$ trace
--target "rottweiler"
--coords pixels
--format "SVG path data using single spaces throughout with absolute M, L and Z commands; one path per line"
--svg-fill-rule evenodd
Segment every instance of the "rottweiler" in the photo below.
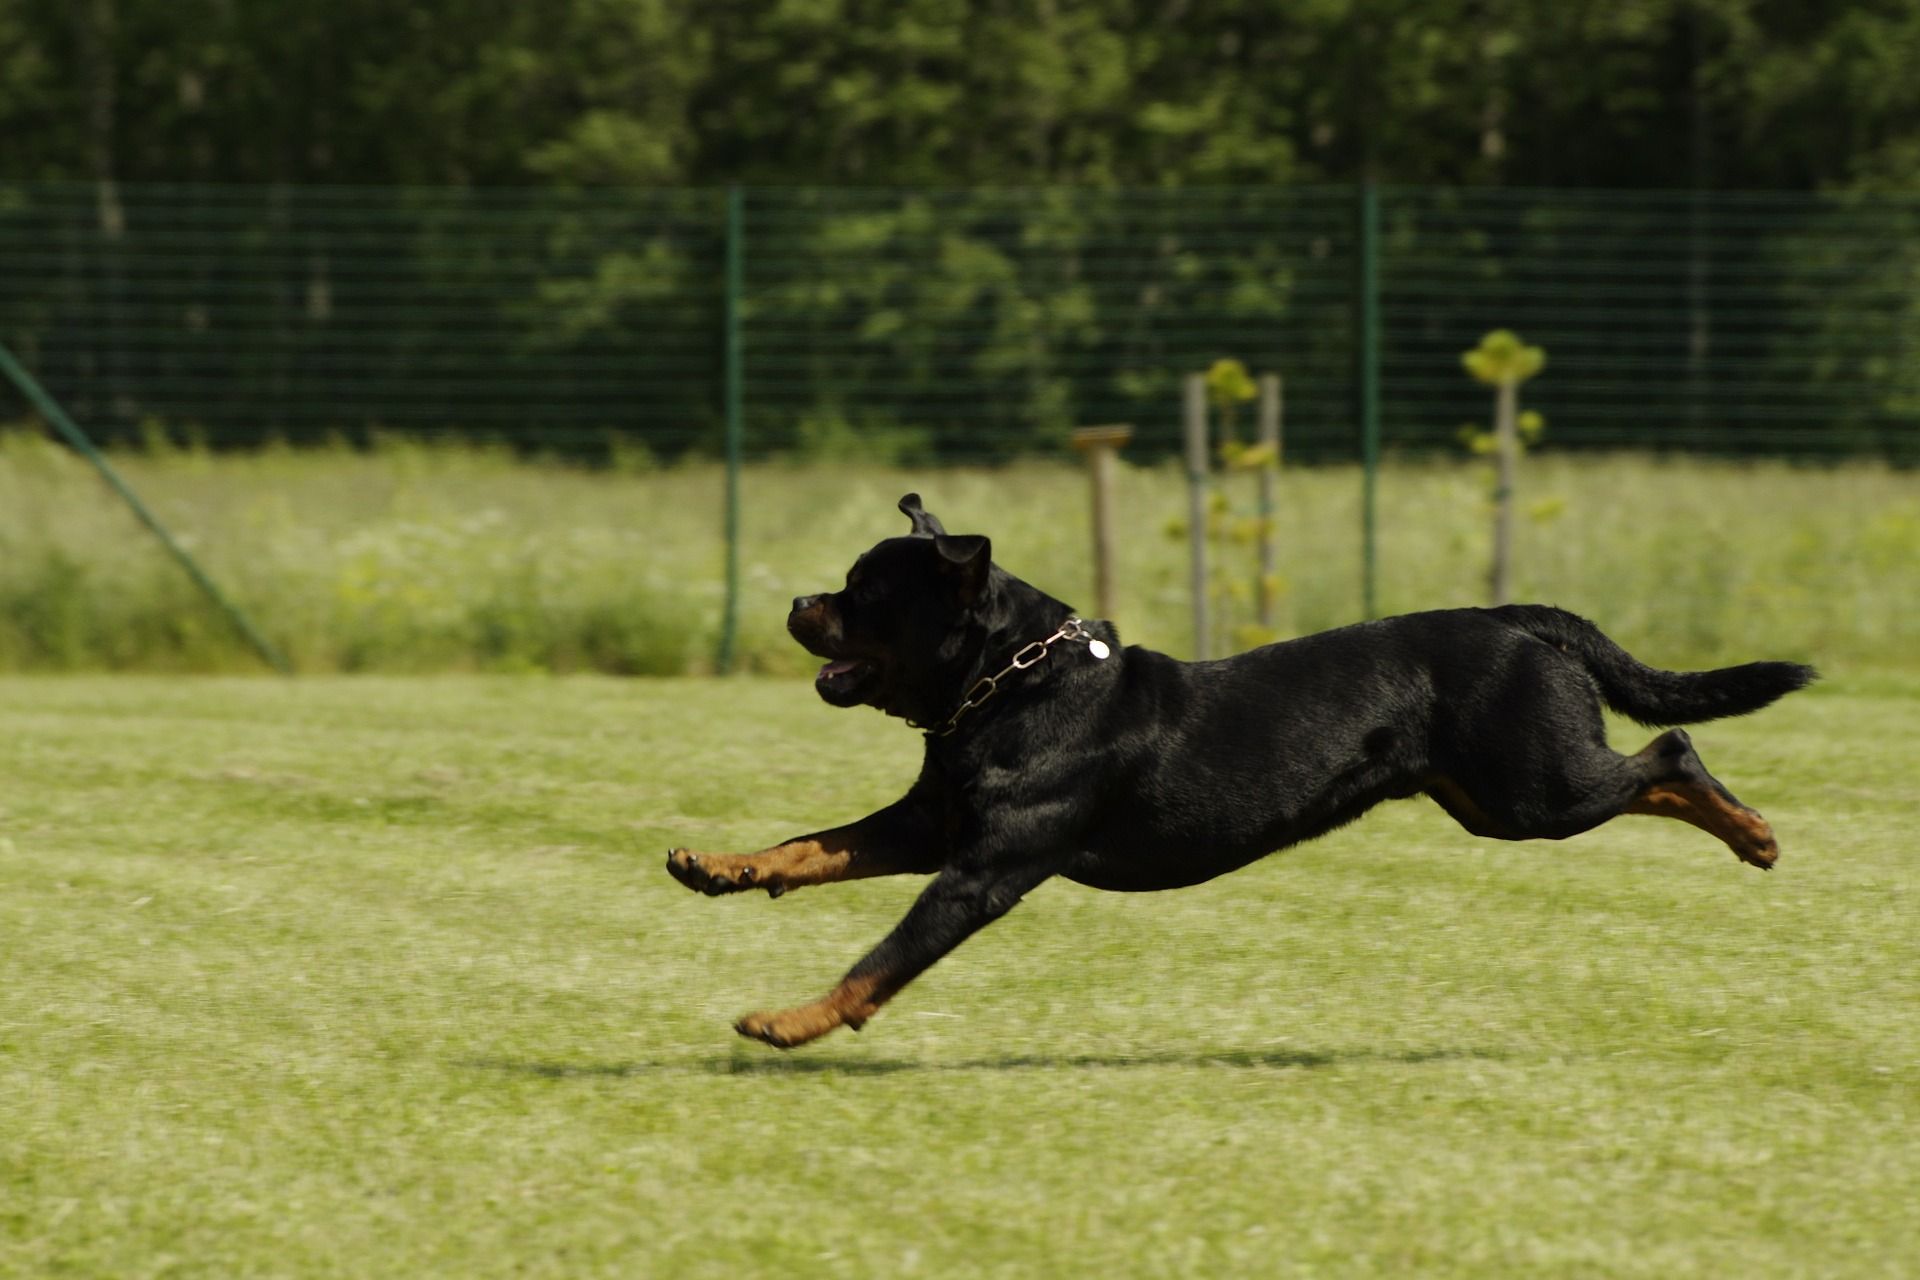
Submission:
M 853 564 L 842 590 L 795 599 L 787 623 L 791 636 L 823 662 L 814 684 L 832 706 L 873 706 L 925 733 L 923 767 L 904 797 L 865 818 L 744 855 L 670 850 L 667 869 L 682 885 L 712 895 L 759 889 L 776 898 L 792 888 L 899 873 L 934 877 L 900 923 L 821 1000 L 739 1020 L 738 1032 L 784 1050 L 846 1025 L 857 1030 L 916 976 L 1052 876 L 1111 891 L 1161 890 L 1201 883 L 1353 820 L 1382 801 L 1425 793 L 1471 834 L 1505 840 L 1568 838 L 1624 813 L 1677 818 L 1720 838 L 1742 862 L 1768 870 L 1779 854 L 1770 825 L 1708 772 L 1684 730 L 1670 727 L 1633 756 L 1615 753 L 1606 741 L 1601 704 L 1655 728 L 1749 713 L 1816 678 L 1812 667 L 1770 660 L 1691 674 L 1649 668 L 1586 620 L 1556 607 L 1520 605 L 1421 612 L 1332 629 L 1215 661 L 1185 662 L 1140 646 L 1121 647 L 1111 623 L 1089 619 L 993 563 L 987 536 L 949 534 L 913 493 L 900 500 L 912 532 L 879 542 Z

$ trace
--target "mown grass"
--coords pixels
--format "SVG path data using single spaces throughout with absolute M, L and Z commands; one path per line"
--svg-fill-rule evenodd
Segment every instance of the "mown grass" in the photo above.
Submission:
M 704 670 L 715 655 L 723 603 L 722 472 L 710 465 L 585 471 L 482 449 L 391 444 L 375 452 L 128 453 L 115 462 L 273 640 L 306 672 L 559 671 L 671 674 Z M 1912 665 L 1920 636 L 1920 489 L 1912 475 L 1869 463 L 1825 468 L 1642 458 L 1541 456 L 1526 463 L 1517 594 L 1585 611 L 1647 660 L 1673 666 L 1768 656 L 1842 664 Z M 0 431 L 0 670 L 252 671 L 257 661 L 78 458 L 30 434 Z M 781 627 L 789 598 L 837 584 L 856 551 L 905 527 L 892 505 L 904 490 L 919 490 L 952 528 L 990 533 L 1003 564 L 1081 608 L 1091 609 L 1086 479 L 1071 467 L 1035 463 L 1002 470 L 909 471 L 863 466 L 755 466 L 745 475 L 740 652 L 749 670 L 795 672 L 802 660 Z M 1489 529 L 1486 476 L 1476 462 L 1391 463 L 1380 479 L 1382 611 L 1483 603 Z M 1278 517 L 1284 633 L 1305 633 L 1360 616 L 1359 476 L 1352 467 L 1288 472 Z M 1118 621 L 1128 638 L 1183 654 L 1191 649 L 1185 548 L 1171 529 L 1187 510 L 1182 478 L 1172 466 L 1122 471 Z M 1229 541 L 1215 549 L 1226 585 L 1251 584 L 1252 549 Z M 1224 485 L 1231 507 L 1252 513 L 1251 479 Z
M 859 813 L 896 795 L 915 770 L 916 736 L 873 714 L 822 708 L 802 680 L 23 678 L 0 683 L 0 1273 L 20 1275 L 1032 1276 L 1902 1275 L 1920 1255 L 1920 1014 L 1913 836 L 1920 814 L 1920 677 L 1882 673 L 1829 681 L 1758 715 L 1695 732 L 1707 762 L 1776 824 L 1786 856 L 1768 876 L 1682 825 L 1628 818 L 1561 845 L 1477 842 L 1421 800 L 1389 805 L 1336 835 L 1191 891 L 1126 897 L 1051 883 L 916 984 L 867 1028 L 784 1056 L 732 1036 L 731 1016 L 816 995 L 897 918 L 916 888 L 909 880 L 710 901 L 678 888 L 659 865 L 669 842 L 741 847 Z

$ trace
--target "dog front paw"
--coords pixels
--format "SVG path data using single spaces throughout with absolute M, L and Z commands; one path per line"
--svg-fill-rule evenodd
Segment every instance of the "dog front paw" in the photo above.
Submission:
M 825 1001 L 812 1004 L 775 1013 L 754 1013 L 741 1018 L 735 1023 L 735 1030 L 741 1035 L 784 1050 L 793 1048 L 817 1038 L 842 1025 L 848 1025 L 858 1030 L 860 1024 L 842 1015 Z
M 719 855 L 705 855 L 682 848 L 670 849 L 667 856 L 667 870 L 672 877 L 687 888 L 713 896 L 734 892 L 746 887 L 752 872 L 737 876 L 719 867 Z
M 690 889 L 713 896 L 759 888 L 766 889 L 772 897 L 778 897 L 785 890 L 783 885 L 763 883 L 759 872 L 749 860 L 735 855 L 707 854 L 677 848 L 668 851 L 666 869 L 674 879 Z

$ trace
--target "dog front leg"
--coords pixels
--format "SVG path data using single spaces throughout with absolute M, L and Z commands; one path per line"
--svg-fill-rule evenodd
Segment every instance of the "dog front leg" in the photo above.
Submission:
M 992 871 L 951 869 L 941 872 L 887 938 L 862 959 L 828 995 L 809 1004 L 779 1012 L 750 1014 L 734 1024 L 740 1034 L 785 1050 L 806 1043 L 844 1024 L 857 1031 L 892 996 L 967 938 L 1011 909 L 1023 896 L 1057 870 L 1052 864 L 1026 864 Z
M 685 887 L 711 895 L 762 889 L 777 898 L 788 889 L 893 874 L 931 874 L 941 865 L 938 832 L 918 794 L 911 792 L 900 801 L 851 824 L 791 839 L 753 854 L 741 855 L 674 848 L 667 854 L 667 871 Z

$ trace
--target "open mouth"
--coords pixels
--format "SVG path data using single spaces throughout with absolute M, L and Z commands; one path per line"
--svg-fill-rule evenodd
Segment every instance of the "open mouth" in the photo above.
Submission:
M 850 706 L 871 699 L 879 674 L 879 664 L 863 658 L 837 658 L 820 669 L 820 674 L 814 677 L 814 691 L 834 706 Z
M 853 659 L 830 661 L 821 667 L 816 677 L 816 686 L 822 693 L 839 695 L 851 692 L 858 688 L 872 671 L 874 664 L 868 661 Z

